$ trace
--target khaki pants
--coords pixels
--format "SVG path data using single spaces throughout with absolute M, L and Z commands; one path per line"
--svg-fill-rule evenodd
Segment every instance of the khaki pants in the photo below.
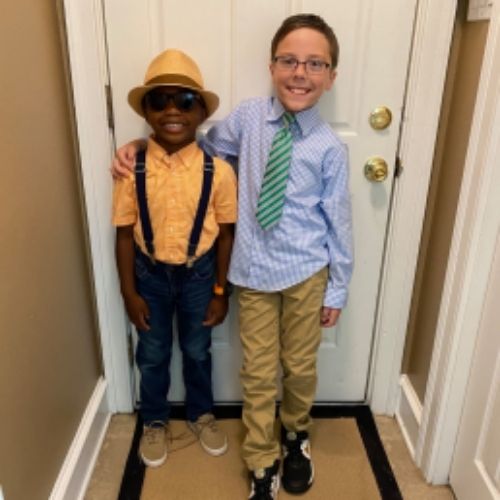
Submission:
M 321 338 L 320 313 L 328 275 L 326 267 L 305 281 L 280 292 L 262 292 L 246 288 L 239 288 L 240 334 L 243 350 L 243 365 L 241 371 L 241 378 L 243 390 L 243 423 L 246 429 L 242 452 L 243 458 L 250 470 L 271 466 L 280 455 L 279 437 L 275 433 L 275 413 L 277 390 L 278 368 L 280 361 L 283 373 L 283 394 L 279 418 L 286 429 L 296 431 L 309 430 L 312 422 L 309 414 L 314 398 L 317 384 L 316 357 Z

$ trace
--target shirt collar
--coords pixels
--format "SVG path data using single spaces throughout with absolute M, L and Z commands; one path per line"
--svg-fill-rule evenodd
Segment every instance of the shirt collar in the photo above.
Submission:
M 296 122 L 298 125 L 301 132 L 304 136 L 308 135 L 314 126 L 315 126 L 323 122 L 316 105 L 294 114 Z M 272 97 L 267 117 L 267 122 L 272 122 L 280 120 L 285 110 L 279 99 Z
M 186 167 L 192 165 L 196 154 L 199 152 L 199 147 L 195 141 L 194 141 L 170 156 L 151 136 L 148 140 L 147 151 L 156 161 L 168 163 L 173 162 L 181 164 Z

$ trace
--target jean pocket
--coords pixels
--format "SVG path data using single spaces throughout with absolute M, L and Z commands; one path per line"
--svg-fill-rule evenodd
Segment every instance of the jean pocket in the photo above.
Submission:
M 213 279 L 215 274 L 215 261 L 214 254 L 215 253 L 211 252 L 203 256 L 195 263 L 191 271 L 191 275 L 192 279 L 203 281 Z

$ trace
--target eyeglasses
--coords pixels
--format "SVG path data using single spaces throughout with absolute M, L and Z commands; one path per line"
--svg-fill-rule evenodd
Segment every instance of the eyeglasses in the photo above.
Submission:
M 166 109 L 169 103 L 173 102 L 176 108 L 180 111 L 184 111 L 186 112 L 192 110 L 197 102 L 204 106 L 204 103 L 200 95 L 190 91 L 182 91 L 175 93 L 168 93 L 160 91 L 151 91 L 144 96 L 144 103 L 152 110 L 156 112 L 160 112 Z
M 276 56 L 272 59 L 278 69 L 284 71 L 295 71 L 299 65 L 303 65 L 307 73 L 321 73 L 332 65 L 330 64 L 318 59 L 309 59 L 305 61 L 300 61 L 296 58 L 292 56 Z

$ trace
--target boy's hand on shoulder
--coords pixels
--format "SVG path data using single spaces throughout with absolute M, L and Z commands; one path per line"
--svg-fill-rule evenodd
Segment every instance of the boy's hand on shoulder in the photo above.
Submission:
M 341 309 L 326 307 L 322 307 L 321 314 L 320 322 L 322 327 L 331 327 L 336 324 L 341 312 Z
M 124 301 L 127 313 L 130 320 L 135 326 L 138 330 L 145 331 L 150 330 L 149 321 L 149 309 L 146 303 L 142 297 L 139 294 L 135 293 L 128 296 L 124 297 Z
M 208 306 L 203 323 L 204 326 L 215 326 L 220 324 L 223 322 L 228 310 L 228 297 L 224 295 L 218 296 L 218 295 L 213 297 Z
M 146 148 L 147 144 L 144 140 L 140 139 L 130 142 L 120 147 L 116 152 L 111 165 L 111 171 L 113 178 L 118 179 L 126 177 L 132 172 L 134 172 L 135 166 L 135 157 L 138 151 Z

